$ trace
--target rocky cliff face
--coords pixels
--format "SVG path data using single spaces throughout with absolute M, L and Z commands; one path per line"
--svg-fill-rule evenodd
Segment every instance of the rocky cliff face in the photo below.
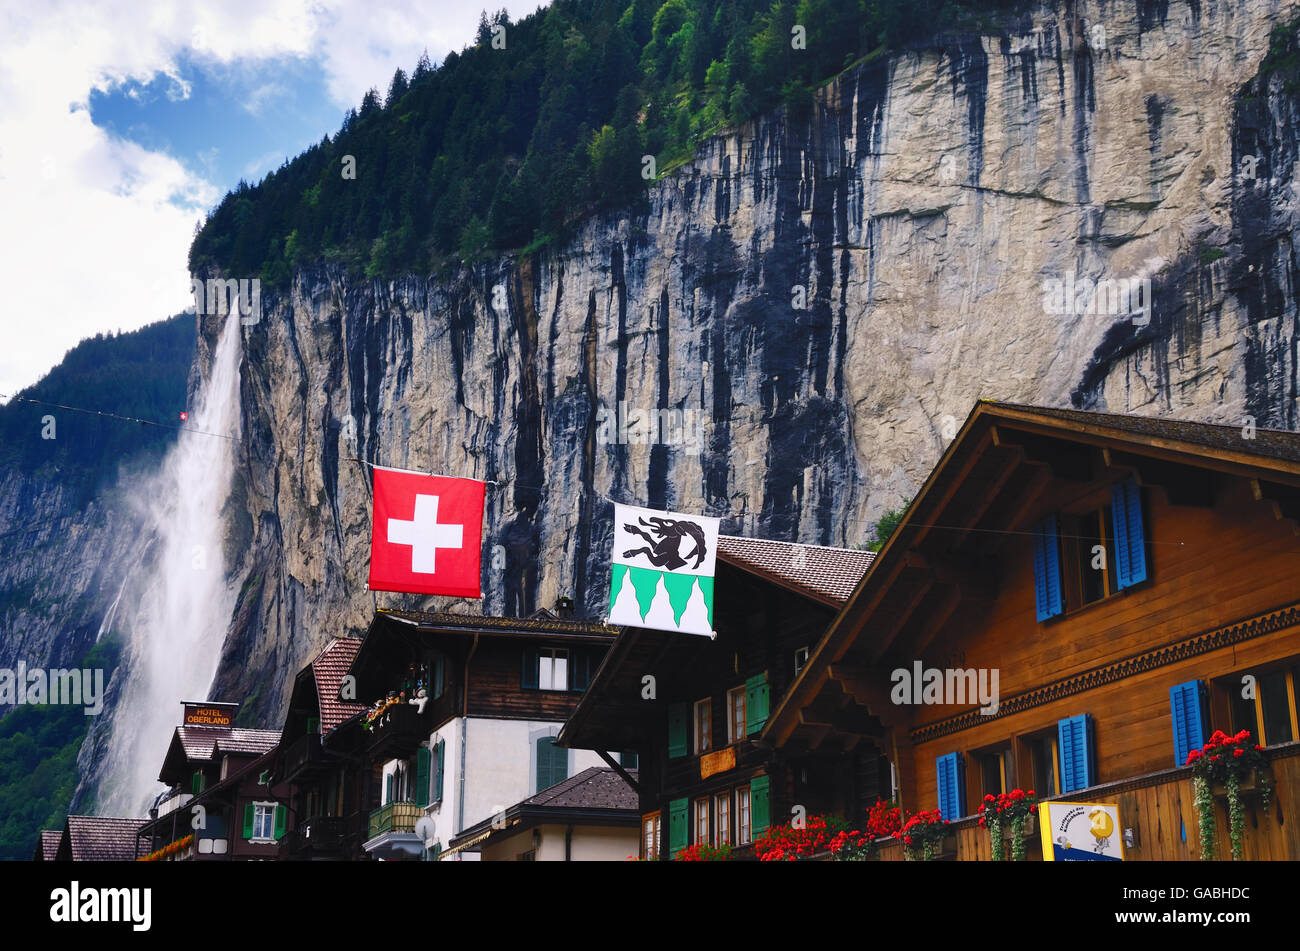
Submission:
M 834 545 L 863 543 L 875 518 L 915 492 L 976 400 L 990 398 L 1238 423 L 1249 414 L 1261 426 L 1297 428 L 1297 315 L 1294 285 L 1296 101 L 1280 76 L 1260 75 L 1271 31 L 1290 16 L 1290 5 L 1269 1 L 1065 3 L 1014 23 L 1005 36 L 968 37 L 859 66 L 822 91 L 808 116 L 773 115 L 711 141 L 696 160 L 652 185 L 644 212 L 591 219 L 567 245 L 442 276 L 362 283 L 325 267 L 297 272 L 290 294 L 263 297 L 264 319 L 245 330 L 242 376 L 242 457 L 237 469 L 231 547 L 243 585 L 213 697 L 250 700 L 268 722 L 279 716 L 292 673 L 329 637 L 362 628 L 375 607 L 435 603 L 366 591 L 371 477 L 359 460 L 498 481 L 487 496 L 483 611 L 517 614 L 572 597 L 582 612 L 600 614 L 607 594 L 610 499 L 728 517 L 724 531 Z M 619 431 L 620 405 L 632 423 L 672 410 L 654 444 Z

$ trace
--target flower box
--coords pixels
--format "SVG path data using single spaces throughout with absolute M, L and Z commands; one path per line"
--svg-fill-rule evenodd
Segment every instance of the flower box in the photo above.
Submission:
M 938 844 L 935 851 L 934 860 L 939 861 L 955 861 L 957 857 L 957 837 L 955 833 L 947 833 Z
M 1259 769 L 1253 769 L 1239 782 L 1239 792 L 1242 796 L 1251 795 L 1257 792 L 1259 788 Z M 1226 783 L 1214 782 L 1211 785 L 1211 794 L 1217 799 L 1226 799 L 1227 795 Z

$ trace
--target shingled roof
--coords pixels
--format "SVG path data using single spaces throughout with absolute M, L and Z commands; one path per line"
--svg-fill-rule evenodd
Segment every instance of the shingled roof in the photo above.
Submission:
M 522 805 L 559 809 L 639 809 L 638 795 L 613 769 L 606 767 L 590 767 L 523 801 Z M 636 778 L 637 772 L 630 769 L 629 774 Z
M 41 830 L 39 840 L 33 859 L 37 861 L 55 861 L 62 834 L 61 830 Z
M 320 716 L 320 734 L 326 735 L 347 720 L 365 711 L 366 706 L 360 703 L 339 700 L 339 694 L 342 682 L 362 642 L 360 638 L 337 638 L 330 641 L 311 663 L 312 672 L 315 680 Z
M 718 535 L 718 555 L 723 560 L 762 575 L 788 588 L 792 588 L 833 606 L 845 604 L 872 563 L 875 552 L 732 536 Z
M 188 760 L 215 760 L 219 753 L 231 753 L 260 755 L 274 748 L 280 738 L 280 731 L 242 728 L 179 726 L 177 733 Z
M 144 842 L 138 838 L 138 833 L 148 820 L 144 818 L 122 818 L 87 816 L 68 816 L 64 831 L 69 852 L 63 857 L 75 862 L 94 861 L 130 861 L 147 853 Z
M 433 630 L 450 633 L 485 633 L 509 636 L 546 636 L 565 635 L 577 637 L 611 639 L 617 634 L 617 629 L 606 626 L 603 621 L 580 620 L 554 617 L 547 612 L 528 617 L 509 617 L 385 609 L 378 609 L 375 620 L 386 618 L 397 619 L 424 630 Z

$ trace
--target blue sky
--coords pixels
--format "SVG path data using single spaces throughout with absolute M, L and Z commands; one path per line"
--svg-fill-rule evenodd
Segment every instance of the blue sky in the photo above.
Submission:
M 159 74 L 145 80 L 133 79 L 103 91 L 94 90 L 89 97 L 90 120 L 110 134 L 177 158 L 191 171 L 226 189 L 243 178 L 252 183 L 340 126 L 345 110 L 329 96 L 328 79 L 320 62 L 307 57 L 284 56 L 249 69 L 196 61 L 186 54 L 178 57 L 178 76 Z
M 337 128 L 371 86 L 385 92 L 396 68 L 411 71 L 423 50 L 436 62 L 473 41 L 482 8 L 506 8 L 515 20 L 539 8 L 538 0 L 205 0 L 43 0 L 40 4 L 0 3 L 0 208 L 0 283 L 6 293 L 0 312 L 0 402 L 37 380 L 80 340 L 98 333 L 130 330 L 183 311 L 190 302 L 186 255 L 196 225 L 241 178 L 253 182 Z

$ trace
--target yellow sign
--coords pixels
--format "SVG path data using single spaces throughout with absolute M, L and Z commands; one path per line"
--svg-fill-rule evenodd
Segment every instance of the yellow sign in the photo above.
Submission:
M 1123 845 L 1117 804 L 1077 802 L 1043 802 L 1037 807 L 1044 861 L 1120 861 L 1124 859 Z
M 735 767 L 735 747 L 728 747 L 715 752 L 703 755 L 700 760 L 700 771 L 701 779 L 705 779 L 712 775 L 726 771 Z

